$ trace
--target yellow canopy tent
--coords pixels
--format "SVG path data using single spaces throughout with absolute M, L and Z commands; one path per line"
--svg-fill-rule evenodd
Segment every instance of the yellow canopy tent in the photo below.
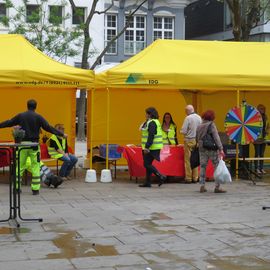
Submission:
M 42 53 L 33 46 L 23 37 L 19 35 L 0 35 L 0 84 L 1 104 L 0 121 L 9 119 L 18 113 L 26 110 L 26 103 L 28 99 L 36 99 L 38 103 L 37 112 L 44 116 L 50 124 L 63 123 L 66 128 L 65 132 L 69 135 L 69 145 L 74 149 L 75 137 L 76 97 L 76 92 L 77 88 L 89 88 L 92 84 L 94 80 L 94 75 L 92 71 L 75 68 L 55 61 Z M 1 129 L 0 134 L 1 140 L 12 140 L 11 129 Z
M 263 94 L 264 98 L 260 99 L 257 92 L 270 90 L 270 63 L 269 59 L 270 44 L 267 43 L 208 41 L 162 40 L 158 40 L 143 51 L 121 64 L 101 74 L 97 74 L 95 81 L 96 88 L 94 98 L 88 100 L 89 109 L 94 103 L 93 116 L 89 115 L 93 120 L 93 131 L 89 133 L 89 140 L 95 144 L 99 139 L 110 143 L 138 143 L 140 138 L 138 127 L 144 116 L 144 108 L 151 105 L 157 107 L 160 114 L 166 111 L 172 112 L 179 127 L 182 123 L 184 116 L 184 104 L 192 102 L 197 108 L 198 112 L 211 108 L 216 111 L 218 126 L 220 130 L 224 130 L 223 123 L 226 113 L 231 107 L 239 104 L 240 97 L 244 95 L 248 96 L 247 102 L 256 106 L 253 102 L 253 98 L 256 98 L 256 102 L 270 103 L 270 99 L 264 99 L 269 93 Z M 106 119 L 109 119 L 109 133 L 106 133 Z M 110 100 L 105 98 L 111 92 Z M 248 95 L 245 91 L 251 91 Z M 129 137 L 129 133 L 134 134 Z

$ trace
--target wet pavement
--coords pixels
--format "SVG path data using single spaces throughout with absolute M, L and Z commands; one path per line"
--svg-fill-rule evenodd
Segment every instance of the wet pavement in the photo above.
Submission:
M 214 183 L 207 183 L 208 192 L 203 194 L 199 193 L 199 184 L 186 185 L 171 181 L 159 188 L 155 183 L 152 188 L 139 188 L 134 180 L 130 180 L 127 173 L 118 173 L 118 179 L 110 183 L 84 183 L 85 170 L 79 169 L 77 173 L 78 178 L 64 183 L 57 189 L 43 188 L 38 196 L 32 196 L 29 186 L 22 186 L 22 216 L 27 217 L 42 217 L 44 222 L 21 222 L 21 228 L 17 229 L 6 223 L 0 223 L 0 269 L 7 270 L 38 270 L 69 270 L 73 269 L 110 270 L 218 270 L 270 270 L 270 210 L 262 210 L 262 206 L 270 205 L 270 182 L 261 182 L 254 186 L 248 181 L 238 181 L 226 186 L 227 194 L 214 194 Z M 8 214 L 8 184 L 0 183 L 0 218 L 6 218 Z

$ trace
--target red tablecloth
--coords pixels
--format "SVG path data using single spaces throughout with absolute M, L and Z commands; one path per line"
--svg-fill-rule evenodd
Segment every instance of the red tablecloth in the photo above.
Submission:
M 153 164 L 162 174 L 169 176 L 185 177 L 184 160 L 184 148 L 181 144 L 177 146 L 165 146 L 161 151 L 160 157 L 162 161 L 154 161 Z M 142 148 L 134 146 L 125 146 L 124 149 L 123 155 L 126 159 L 128 163 L 129 172 L 131 177 L 145 177 L 145 169 L 143 165 Z M 213 179 L 213 166 L 211 162 L 209 162 L 207 168 L 206 173 L 207 179 Z

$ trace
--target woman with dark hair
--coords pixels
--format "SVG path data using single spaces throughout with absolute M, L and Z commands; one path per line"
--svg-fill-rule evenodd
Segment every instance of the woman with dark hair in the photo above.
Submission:
M 199 148 L 200 160 L 200 185 L 201 183 L 200 192 L 202 193 L 207 191 L 205 187 L 206 173 L 206 168 L 209 160 L 211 160 L 215 170 L 218 165 L 220 158 L 224 157 L 223 147 L 216 127 L 215 123 L 213 122 L 215 118 L 215 114 L 213 110 L 208 110 L 202 114 L 202 123 L 198 126 L 196 134 L 196 138 L 198 143 Z M 207 133 L 211 135 L 217 147 L 217 150 L 210 150 L 203 147 L 203 138 Z M 216 181 L 215 186 L 214 193 L 222 193 L 227 192 L 220 188 L 220 183 Z
M 166 112 L 163 117 L 162 128 L 163 141 L 163 145 L 177 145 L 178 143 L 177 137 L 176 133 L 177 134 L 176 130 L 177 130 L 176 124 L 174 122 L 170 113 L 168 112 Z
M 269 126 L 268 119 L 266 113 L 266 108 L 263 104 L 259 104 L 257 107 L 257 108 L 260 113 L 262 117 L 263 125 L 262 131 L 260 135 L 254 143 L 255 153 L 255 157 L 264 157 L 265 147 L 266 147 L 266 143 L 265 141 L 269 131 Z M 264 174 L 266 173 L 263 168 L 264 164 L 264 162 L 263 160 L 259 160 L 259 163 L 256 159 L 256 161 L 254 161 L 255 169 L 256 173 L 259 174 Z
M 154 174 L 159 177 L 159 186 L 161 186 L 166 179 L 166 176 L 162 175 L 152 164 L 154 160 L 160 161 L 160 151 L 163 147 L 162 136 L 162 132 L 161 125 L 158 119 L 159 117 L 157 110 L 153 107 L 150 107 L 145 110 L 146 114 L 146 121 L 141 125 L 140 129 L 142 134 L 142 138 L 141 142 L 142 146 L 142 151 L 144 163 L 144 167 L 146 168 L 146 179 L 145 183 L 138 186 L 143 187 L 151 187 L 151 175 Z

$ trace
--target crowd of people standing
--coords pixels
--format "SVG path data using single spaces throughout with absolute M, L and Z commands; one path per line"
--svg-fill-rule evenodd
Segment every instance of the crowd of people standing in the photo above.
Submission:
M 219 163 L 219 160 L 224 158 L 223 146 L 216 126 L 214 122 L 215 118 L 215 112 L 211 110 L 204 111 L 201 116 L 196 113 L 192 105 L 186 105 L 185 110 L 186 116 L 181 127 L 180 132 L 184 137 L 184 154 L 185 176 L 185 184 L 200 182 L 200 187 L 199 191 L 202 193 L 207 192 L 205 185 L 206 181 L 206 168 L 209 160 L 211 160 L 215 171 Z M 171 113 L 167 112 L 163 115 L 162 123 L 160 124 L 157 110 L 154 107 L 146 108 L 146 119 L 140 128 L 142 135 L 142 143 L 144 166 L 146 169 L 146 182 L 139 187 L 151 187 L 151 175 L 154 174 L 159 178 L 159 187 L 166 181 L 166 176 L 161 174 L 151 163 L 155 160 L 160 161 L 160 152 L 164 145 L 178 145 L 177 133 L 178 133 L 176 124 L 173 120 Z M 263 157 L 266 145 L 265 140 L 268 134 L 269 125 L 265 110 L 265 106 L 260 104 L 256 107 L 262 116 L 263 124 L 262 132 L 259 137 L 254 143 L 255 151 L 255 157 Z M 198 171 L 198 167 L 191 169 L 190 161 L 191 153 L 198 146 L 200 161 L 200 174 Z M 215 148 L 211 149 L 205 148 L 204 143 L 204 137 L 209 134 L 215 144 Z M 263 166 L 263 160 L 255 161 L 255 169 L 257 173 L 261 174 L 265 173 Z M 215 179 L 215 184 L 214 193 L 225 193 L 226 191 L 220 187 L 220 183 Z

